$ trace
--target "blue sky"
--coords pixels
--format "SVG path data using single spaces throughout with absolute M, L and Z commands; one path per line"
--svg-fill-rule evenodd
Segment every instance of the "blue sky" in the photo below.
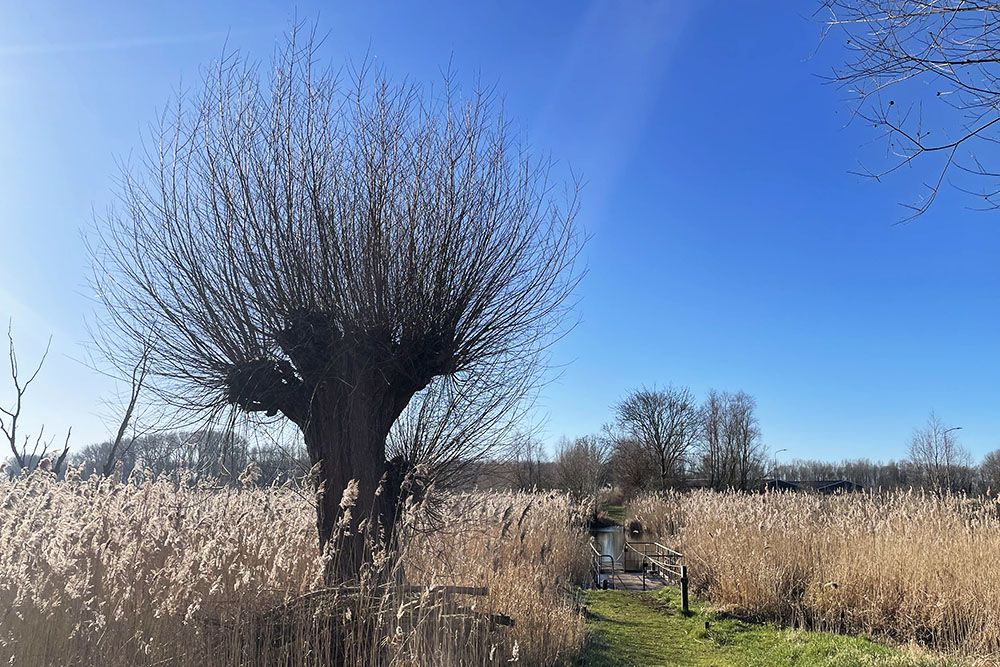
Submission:
M 970 212 L 964 199 L 949 192 L 919 222 L 895 226 L 926 175 L 916 169 L 877 184 L 849 174 L 863 157 L 879 161 L 871 129 L 851 122 L 847 93 L 820 80 L 843 54 L 834 39 L 819 47 L 820 27 L 802 2 L 511 2 L 399 3 L 299 3 L 296 11 L 330 33 L 324 52 L 335 63 L 369 54 L 396 75 L 432 83 L 450 60 L 464 76 L 496 82 L 529 139 L 585 178 L 581 222 L 592 237 L 584 255 L 590 272 L 581 287 L 580 324 L 554 351 L 565 372 L 543 395 L 549 440 L 596 431 L 610 416 L 610 405 L 628 389 L 643 384 L 684 384 L 701 393 L 710 388 L 747 390 L 757 398 L 765 441 L 785 457 L 901 457 L 911 430 L 934 408 L 950 425 L 961 425 L 963 442 L 978 456 L 1000 445 L 1000 268 L 1000 225 L 992 214 Z M 0 318 L 13 317 L 23 357 L 36 355 L 52 333 L 53 350 L 25 419 L 58 432 L 73 424 L 77 446 L 104 437 L 101 401 L 113 387 L 79 362 L 90 302 L 81 232 L 109 200 L 118 159 L 126 159 L 175 89 L 197 83 L 199 68 L 219 55 L 224 42 L 265 60 L 294 11 L 277 3 L 102 3 L 98 14 L 80 4 L 0 2 Z

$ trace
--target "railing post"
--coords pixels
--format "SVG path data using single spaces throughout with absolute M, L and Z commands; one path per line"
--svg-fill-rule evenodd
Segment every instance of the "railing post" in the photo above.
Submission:
M 684 615 L 690 615 L 689 605 L 688 582 L 689 584 L 687 566 L 681 565 L 681 579 L 680 581 L 681 585 L 682 611 Z

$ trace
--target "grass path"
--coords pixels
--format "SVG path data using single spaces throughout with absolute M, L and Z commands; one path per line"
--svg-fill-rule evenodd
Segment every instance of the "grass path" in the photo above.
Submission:
M 946 665 L 957 667 L 957 663 L 904 653 L 864 639 L 831 634 L 791 630 L 721 618 L 697 604 L 692 605 L 692 616 L 682 616 L 678 592 L 671 588 L 645 593 L 590 590 L 584 591 L 587 609 L 588 643 L 581 664 L 590 667 L 785 667 L 940 667 Z

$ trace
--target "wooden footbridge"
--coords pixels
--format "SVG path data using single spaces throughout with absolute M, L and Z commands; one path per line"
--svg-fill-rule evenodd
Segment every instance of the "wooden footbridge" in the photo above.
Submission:
M 676 551 L 657 542 L 634 542 L 625 540 L 618 556 L 602 553 L 591 543 L 594 583 L 595 587 L 638 591 L 653 590 L 677 583 L 680 587 L 682 596 L 682 607 L 685 614 L 689 613 L 687 566 L 683 564 L 683 555 Z

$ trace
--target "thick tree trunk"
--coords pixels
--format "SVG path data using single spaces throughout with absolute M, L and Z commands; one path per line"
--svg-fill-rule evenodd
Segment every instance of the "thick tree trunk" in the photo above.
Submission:
M 332 557 L 327 574 L 328 580 L 343 581 L 356 577 L 366 557 L 365 535 L 386 544 L 391 540 L 400 489 L 399 471 L 386 463 L 385 445 L 388 432 L 411 396 L 399 396 L 382 387 L 359 382 L 348 389 L 321 387 L 314 394 L 308 419 L 302 428 L 312 464 L 319 464 L 318 486 L 322 491 L 317 499 L 317 527 L 321 549 L 330 549 Z M 357 495 L 353 502 L 344 502 L 344 493 L 352 482 L 357 482 Z

